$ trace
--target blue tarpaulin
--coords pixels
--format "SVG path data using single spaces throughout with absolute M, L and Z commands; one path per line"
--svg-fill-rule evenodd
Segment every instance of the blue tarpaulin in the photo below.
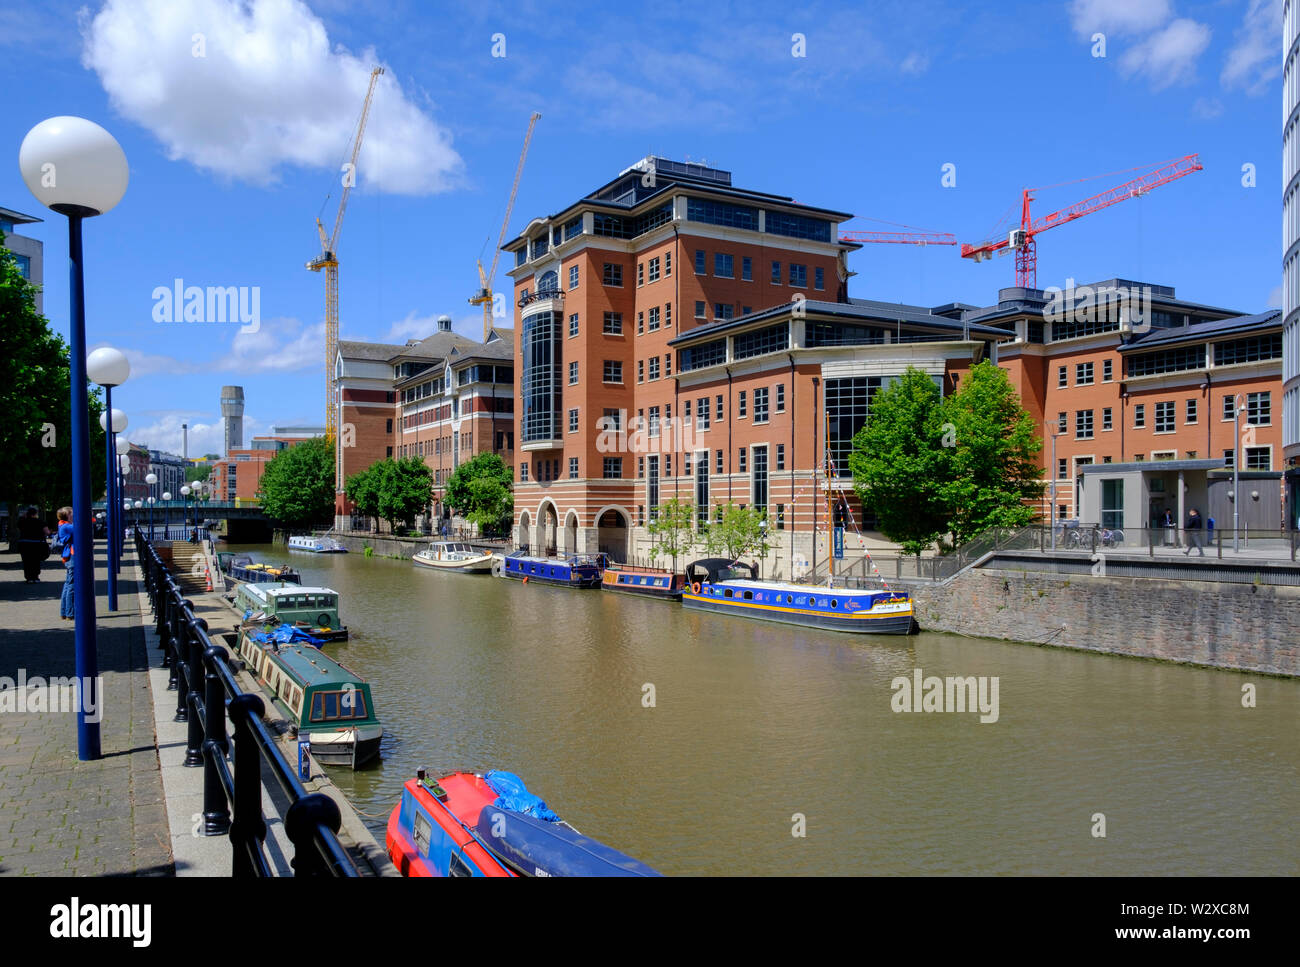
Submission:
M 323 644 L 323 640 L 314 637 L 302 629 L 295 626 L 283 624 L 270 631 L 255 632 L 251 634 L 253 640 L 262 644 L 278 644 L 280 645 L 301 642 L 317 645 Z
M 549 808 L 544 800 L 528 791 L 522 779 L 516 775 L 505 771 L 496 770 L 487 772 L 484 778 L 488 784 L 500 796 L 492 805 L 500 809 L 508 809 L 549 822 L 558 822 L 561 818 Z

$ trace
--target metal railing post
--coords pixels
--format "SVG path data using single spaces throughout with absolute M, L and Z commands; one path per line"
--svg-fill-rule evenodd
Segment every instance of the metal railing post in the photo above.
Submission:
M 265 711 L 265 705 L 259 696 L 245 693 L 232 698 L 229 705 L 229 714 L 234 727 L 234 807 L 230 833 L 234 853 L 232 859 L 232 877 L 253 877 L 261 872 L 254 860 L 265 840 L 267 828 L 262 810 L 261 787 L 261 759 L 251 722 L 261 718 Z
M 192 635 L 192 627 L 183 618 L 184 611 L 193 608 L 189 601 L 182 601 L 177 609 L 182 615 L 182 647 L 178 652 L 180 671 L 186 691 L 188 717 L 187 746 L 184 766 L 195 767 L 203 765 L 204 717 L 204 696 L 200 686 L 203 680 L 203 654 L 196 635 Z
M 204 732 L 203 752 L 205 760 L 204 795 L 204 835 L 224 835 L 230 829 L 230 814 L 221 772 L 228 749 L 228 740 L 226 731 L 224 687 L 218 674 L 217 663 L 226 658 L 225 649 L 210 644 L 203 652 L 205 669 Z M 194 627 L 203 631 L 206 638 L 206 621 L 195 618 Z M 196 634 L 196 649 L 201 637 Z
M 1154 547 L 1157 533 L 1158 533 L 1157 529 L 1148 528 L 1146 532 L 1148 537 L 1149 557 L 1154 558 Z
M 315 841 L 320 827 L 325 826 L 336 834 L 341 826 L 341 814 L 338 806 L 331 798 L 319 793 L 305 796 L 291 805 L 286 813 L 284 823 L 285 831 L 295 848 L 295 854 L 291 864 L 297 876 L 323 876 L 332 873 L 330 866 L 317 848 Z

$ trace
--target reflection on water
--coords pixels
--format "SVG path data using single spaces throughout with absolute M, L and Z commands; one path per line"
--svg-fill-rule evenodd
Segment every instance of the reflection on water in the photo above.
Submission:
M 577 828 L 671 874 L 856 873 L 1300 874 L 1300 847 L 1291 831 L 1300 809 L 1300 682 L 946 635 L 861 637 L 687 611 L 681 606 L 600 591 L 573 591 L 480 576 L 435 573 L 403 561 L 348 555 L 313 555 L 260 546 L 243 548 L 263 560 L 294 561 L 305 581 L 336 588 L 353 638 L 327 651 L 368 678 L 386 731 L 381 764 L 362 772 L 330 771 L 382 842 L 388 813 L 414 770 L 510 769 Z M 980 724 L 978 714 L 894 713 L 891 681 L 920 667 L 926 675 L 998 676 L 1001 715 L 995 724 Z M 1257 687 L 1257 708 L 1242 708 L 1242 685 Z M 1105 814 L 1107 838 L 1092 837 L 1093 814 Z M 795 813 L 806 818 L 806 837 L 792 837 Z M 654 685 L 655 707 L 643 707 L 644 685 Z

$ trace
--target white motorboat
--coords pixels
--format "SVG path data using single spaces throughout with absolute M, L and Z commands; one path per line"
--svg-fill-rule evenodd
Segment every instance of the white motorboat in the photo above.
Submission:
M 412 559 L 415 564 L 445 571 L 455 571 L 463 573 L 488 573 L 491 569 L 494 554 L 473 548 L 469 543 L 450 541 L 431 542 L 426 550 L 416 553 Z

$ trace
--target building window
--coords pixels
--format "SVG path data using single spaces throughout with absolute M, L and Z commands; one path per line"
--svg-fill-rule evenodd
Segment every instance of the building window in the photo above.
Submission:
M 648 331 L 653 332 L 658 330 L 660 326 L 660 306 L 653 306 L 648 311 Z
M 783 413 L 785 409 L 785 388 L 783 382 L 776 385 L 776 398 L 775 409 L 777 413 Z
M 697 402 L 697 409 L 696 426 L 699 431 L 708 430 L 710 426 L 710 401 L 708 397 L 701 397 Z
M 576 265 L 569 268 L 569 284 L 568 286 L 570 290 L 576 289 L 579 284 L 579 266 Z
M 1265 446 L 1263 447 L 1246 447 L 1244 453 L 1244 465 L 1246 470 L 1260 470 L 1267 471 L 1271 470 L 1271 447 Z
M 569 316 L 569 338 L 576 337 L 579 333 L 579 313 L 574 313 Z
M 620 384 L 623 382 L 622 368 L 622 362 L 618 360 L 605 360 L 603 380 L 605 383 Z
M 611 430 L 616 433 L 623 429 L 623 411 L 616 408 L 606 407 L 604 413 L 601 417 L 602 426 L 601 430 Z
M 715 399 L 716 409 L 717 420 L 722 421 L 724 417 L 724 397 L 721 395 L 717 395 Z
M 1057 479 L 1062 480 L 1067 478 L 1068 470 L 1068 462 L 1066 458 L 1058 458 Z
M 1195 399 L 1188 399 L 1186 402 L 1186 409 L 1185 424 L 1196 424 L 1198 421 L 1198 401 Z
M 1254 425 L 1269 425 L 1271 421 L 1271 391 L 1247 393 L 1246 401 L 1247 423 Z
M 1075 382 L 1077 386 L 1088 385 L 1092 385 L 1094 381 L 1093 362 L 1084 362 L 1076 364 L 1076 368 Z
M 743 446 L 737 450 L 738 458 L 738 468 L 740 473 L 744 473 L 747 472 L 747 451 Z
M 664 306 L 664 328 L 670 328 L 672 323 L 671 318 L 672 304 L 667 302 Z
M 637 334 L 640 335 L 644 334 L 644 311 L 638 311 L 637 316 Z
M 657 455 L 650 455 L 648 459 L 647 498 L 651 520 L 656 520 L 659 502 L 659 459 Z
M 776 504 L 776 526 L 777 530 L 785 530 L 785 504 Z
M 776 461 L 776 470 L 781 471 L 785 469 L 785 444 L 777 444 Z
M 1141 428 L 1145 427 L 1145 404 L 1138 404 L 1134 406 L 1134 428 Z
M 790 263 L 789 268 L 789 283 L 790 287 L 806 288 L 807 284 L 807 265 Z
M 637 262 L 637 286 L 640 287 L 644 284 L 644 269 L 645 267 L 643 262 Z
M 652 381 L 658 380 L 660 375 L 660 360 L 657 355 L 649 358 L 648 379 Z
M 743 390 L 738 392 L 737 403 L 737 418 L 740 419 L 746 418 L 747 414 L 747 392 Z
M 1232 469 L 1234 465 L 1234 450 L 1225 450 L 1223 453 L 1224 464 L 1226 469 Z
M 568 429 L 570 433 L 578 432 L 579 426 L 579 408 L 571 408 L 568 412 Z
M 715 319 L 730 319 L 734 317 L 734 305 L 727 303 L 717 303 L 715 306 Z
M 657 438 L 660 434 L 660 409 L 657 405 L 649 408 L 648 436 L 652 438 Z
M 1175 401 L 1162 401 L 1155 404 L 1155 433 L 1172 433 L 1175 429 Z
M 1231 396 L 1222 396 L 1222 421 L 1232 421 L 1234 418 L 1234 398 Z
M 683 404 L 683 416 L 685 420 L 689 422 L 692 417 L 692 402 L 690 399 L 686 399 Z
M 1103 409 L 1103 430 L 1113 430 L 1113 409 L 1108 407 Z
M 753 451 L 753 462 L 751 486 L 752 504 L 761 510 L 765 510 L 768 502 L 768 448 L 764 446 L 754 446 Z
M 672 358 L 671 353 L 666 353 L 663 358 L 664 360 L 664 373 L 665 377 L 671 376 L 672 371 L 671 366 L 671 360 Z
M 621 312 L 605 312 L 603 315 L 603 333 L 609 335 L 622 335 L 622 316 Z
M 700 459 L 696 462 L 695 485 L 695 496 L 697 527 L 701 530 L 707 529 L 709 501 L 709 469 L 707 459 Z
M 1270 335 L 1249 337 L 1245 339 L 1217 343 L 1213 345 L 1215 365 L 1220 366 L 1282 358 L 1282 333 L 1275 333 Z
M 778 261 L 771 261 L 771 283 L 777 285 L 781 285 L 781 263 Z
M 622 479 L 622 457 L 603 457 L 603 479 Z
M 1063 433 L 1067 432 L 1067 413 L 1063 411 L 1058 413 L 1058 433 Z
M 1203 369 L 1206 364 L 1205 345 L 1200 344 L 1189 347 L 1180 347 L 1130 356 L 1125 367 L 1129 377 L 1156 375 L 1164 373 Z
M 648 265 L 648 282 L 657 282 L 660 277 L 660 257 L 654 257 L 649 260 Z
M 622 265 L 614 263 L 604 263 L 602 281 L 605 286 L 616 287 L 622 287 L 623 283 L 622 278 Z
M 702 250 L 695 250 L 694 257 L 694 268 L 695 274 L 700 275 L 706 274 L 705 252 Z
M 569 385 L 576 385 L 578 382 L 579 365 L 578 361 L 571 361 L 569 364 Z
M 1078 410 L 1076 414 L 1075 438 L 1081 440 L 1093 438 L 1093 410 Z
M 569 479 L 577 479 L 579 475 L 579 457 L 569 457 Z
M 692 455 L 689 451 L 683 454 L 683 475 L 690 476 L 692 472 Z
M 644 382 L 644 360 L 637 360 L 637 367 L 638 373 L 637 378 L 637 382 L 640 383 Z
M 528 462 L 524 462 L 519 465 L 519 478 L 521 482 L 528 482 L 529 478 L 528 473 Z
M 814 289 L 819 291 L 824 290 L 824 267 L 814 267 Z
M 752 281 L 752 258 L 747 256 L 742 257 L 742 280 L 747 281 Z
M 1106 358 L 1103 362 L 1102 378 L 1103 382 L 1111 382 L 1113 378 L 1113 365 L 1112 360 Z
M 1064 366 L 1058 366 L 1058 388 L 1064 388 L 1068 386 L 1067 368 Z
M 695 301 L 695 318 L 700 319 L 706 319 L 706 303 L 703 301 Z
M 665 252 L 664 257 L 664 273 L 666 277 L 671 277 L 672 273 L 672 255 L 671 250 Z
M 721 253 L 715 253 L 715 266 L 714 273 L 715 277 L 724 278 L 734 278 L 734 259 L 732 255 Z
M 714 461 L 717 465 L 716 473 L 722 473 L 722 452 L 720 449 L 714 459 Z
M 754 420 L 755 424 L 768 422 L 768 410 L 769 390 L 766 388 L 756 388 L 754 391 Z

